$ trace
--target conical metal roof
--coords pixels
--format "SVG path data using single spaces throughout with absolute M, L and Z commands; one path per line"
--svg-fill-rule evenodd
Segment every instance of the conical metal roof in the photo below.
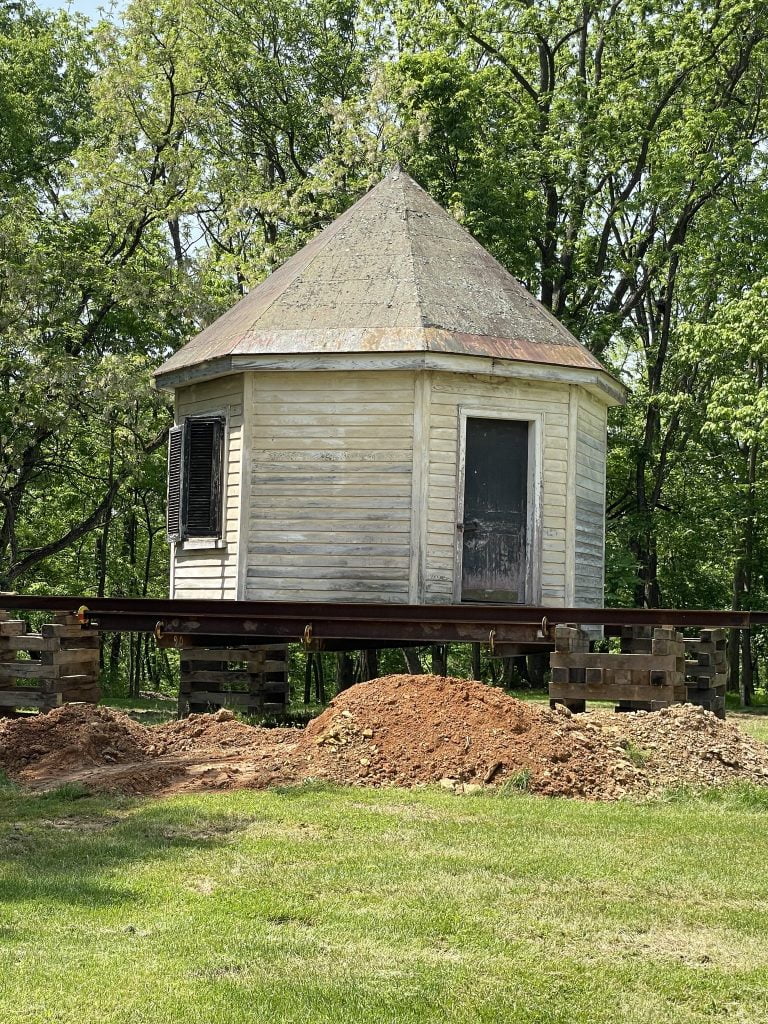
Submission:
M 160 377 L 226 357 L 269 354 L 415 352 L 471 355 L 605 371 L 596 358 L 541 304 L 407 174 L 398 168 L 389 173 L 380 183 L 228 311 L 167 360 L 156 374 Z

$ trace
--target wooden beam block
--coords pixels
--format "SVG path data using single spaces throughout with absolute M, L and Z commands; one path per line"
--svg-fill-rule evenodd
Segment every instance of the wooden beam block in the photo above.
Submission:
M 230 704 L 238 706 L 253 706 L 258 702 L 254 695 L 244 692 L 223 692 L 212 690 L 193 690 L 184 698 L 191 704 Z
M 33 634 L 29 633 L 5 638 L 2 642 L 2 647 L 15 651 L 48 651 L 59 650 L 61 645 L 58 639 L 48 638 L 44 638 L 39 634 Z
M 665 701 L 672 702 L 676 700 L 674 687 L 670 685 L 664 686 L 645 686 L 623 685 L 619 688 L 614 684 L 597 684 L 588 683 L 576 685 L 568 684 L 550 683 L 549 690 L 549 699 L 560 700 L 568 700 L 577 699 L 611 701 L 621 700 L 644 701 Z
M 706 677 L 710 678 L 719 674 L 718 666 L 701 664 L 693 661 L 685 661 L 685 671 L 686 677 L 689 675 L 696 678 L 702 678 Z
M 725 687 L 709 687 L 711 688 L 693 689 L 689 689 L 687 693 L 687 702 L 697 704 L 699 704 L 704 701 L 710 701 L 718 697 L 724 697 Z
M 0 680 L 8 680 L 30 678 L 49 678 L 55 676 L 55 667 L 49 666 L 43 666 L 39 661 L 20 661 L 0 663 Z
M 10 637 L 20 635 L 26 631 L 27 625 L 24 620 L 8 620 L 0 622 L 0 637 Z
M 182 654 L 182 660 L 192 662 L 242 662 L 246 660 L 249 655 L 250 648 L 235 649 L 229 648 L 214 649 L 198 648 L 186 648 Z
M 61 694 L 42 693 L 38 688 L 32 687 L 28 688 L 19 687 L 0 689 L 0 707 L 36 707 L 40 708 L 50 704 L 56 706 L 62 703 Z
M 91 636 L 98 635 L 92 633 L 88 627 L 77 625 L 66 625 L 55 623 L 42 624 L 40 632 L 42 636 L 48 638 L 52 637 L 71 638 L 76 638 L 84 636 Z
M 245 671 L 208 670 L 206 671 L 195 671 L 185 672 L 185 680 L 193 684 L 198 683 L 211 683 L 215 682 L 225 685 L 247 685 L 250 681 L 251 674 Z
M 677 657 L 684 657 L 685 653 L 685 649 L 683 643 L 676 640 L 664 639 L 654 639 L 651 643 L 651 653 L 656 656 L 664 656 L 671 655 Z
M 72 651 L 59 649 L 54 651 L 42 651 L 40 660 L 42 664 L 54 666 L 59 666 L 79 664 L 91 666 L 99 664 L 99 651 L 86 649 Z
M 589 639 L 587 634 L 582 630 L 574 626 L 562 625 L 556 625 L 554 639 L 556 651 L 568 652 L 587 651 L 589 646 Z
M 656 656 L 649 654 L 631 654 L 581 653 L 564 654 L 557 652 L 553 652 L 550 657 L 551 667 L 589 668 L 598 667 L 609 667 L 615 670 L 637 670 L 676 671 L 676 663 L 679 659 L 672 656 Z

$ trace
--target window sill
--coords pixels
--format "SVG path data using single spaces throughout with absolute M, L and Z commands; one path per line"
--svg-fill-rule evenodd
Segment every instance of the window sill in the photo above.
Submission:
M 227 550 L 227 541 L 220 538 L 211 538 L 201 537 L 199 538 L 189 538 L 181 542 L 177 543 L 177 549 L 183 551 L 206 550 Z

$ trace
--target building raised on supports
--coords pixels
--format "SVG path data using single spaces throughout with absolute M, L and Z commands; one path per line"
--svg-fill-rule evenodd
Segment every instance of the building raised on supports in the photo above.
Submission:
M 440 603 L 479 601 L 558 606 L 602 606 L 607 408 L 624 400 L 623 386 L 459 224 L 398 168 L 250 293 L 167 361 L 157 373 L 158 385 L 175 393 L 176 424 L 170 437 L 168 528 L 173 546 L 171 596 L 280 600 Z

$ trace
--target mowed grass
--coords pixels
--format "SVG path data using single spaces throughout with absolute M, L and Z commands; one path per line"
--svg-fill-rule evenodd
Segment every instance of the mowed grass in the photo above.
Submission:
M 728 710 L 727 715 L 727 720 L 739 726 L 742 730 L 763 742 L 768 744 L 768 715 L 764 706 L 750 709 Z
M 71 788 L 49 797 L 26 796 L 7 786 L 0 791 L 0 1022 L 179 1024 L 458 1022 L 548 1024 L 762 1022 L 768 1021 L 768 875 L 768 795 L 748 787 L 699 798 L 686 793 L 656 803 L 603 805 L 518 795 L 458 797 L 436 790 L 409 792 L 304 787 L 293 791 L 243 792 L 148 800 L 85 797 Z

